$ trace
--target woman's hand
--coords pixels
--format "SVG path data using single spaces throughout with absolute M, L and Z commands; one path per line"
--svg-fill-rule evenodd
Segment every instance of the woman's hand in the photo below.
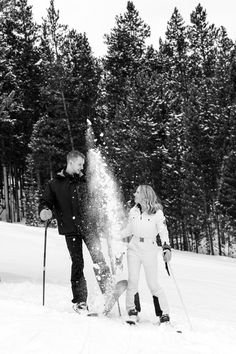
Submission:
M 164 262 L 168 263 L 168 261 L 169 263 L 172 257 L 171 248 L 171 247 L 165 243 L 163 247 L 163 258 Z

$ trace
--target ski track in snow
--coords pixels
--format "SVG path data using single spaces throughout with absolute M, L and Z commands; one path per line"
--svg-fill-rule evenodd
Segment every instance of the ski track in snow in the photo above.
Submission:
M 190 330 L 185 314 L 173 281 L 166 273 L 160 253 L 159 257 L 159 275 L 161 284 L 165 288 L 171 309 L 171 317 L 174 327 L 156 325 L 151 297 L 142 272 L 140 280 L 140 293 L 142 309 L 139 325 L 131 326 L 124 323 L 125 314 L 125 294 L 121 297 L 120 302 L 123 318 L 118 317 L 117 305 L 112 311 L 109 318 L 101 318 L 81 316 L 74 312 L 71 306 L 70 273 L 70 261 L 64 238 L 58 235 L 56 230 L 49 229 L 48 238 L 46 276 L 46 305 L 42 307 L 42 274 L 44 229 L 31 227 L 19 224 L 0 223 L 0 354 L 96 354 L 171 354 L 177 353 L 188 354 L 222 354 L 232 352 L 236 346 L 236 260 L 224 257 L 200 255 L 187 252 L 173 251 L 172 268 L 180 289 L 194 329 Z M 102 298 L 95 280 L 89 255 L 85 248 L 85 272 L 88 282 L 90 306 L 98 310 Z M 125 262 L 124 272 L 119 275 L 119 280 L 128 276 Z M 176 329 L 182 330 L 182 334 L 176 333 Z

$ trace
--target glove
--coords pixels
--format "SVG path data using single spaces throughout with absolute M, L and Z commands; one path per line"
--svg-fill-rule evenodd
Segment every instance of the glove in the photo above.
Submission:
M 52 218 L 52 211 L 49 209 L 42 209 L 40 213 L 40 217 L 42 221 L 44 221 L 48 220 Z
M 164 262 L 168 263 L 169 262 L 170 262 L 172 256 L 171 251 L 171 247 L 169 245 L 165 244 L 164 243 L 163 250 L 163 258 Z

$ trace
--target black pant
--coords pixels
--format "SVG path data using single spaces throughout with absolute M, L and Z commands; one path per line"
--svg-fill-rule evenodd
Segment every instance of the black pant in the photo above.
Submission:
M 94 267 L 95 276 L 97 280 L 102 293 L 105 293 L 111 279 L 111 275 L 109 267 L 107 266 L 103 255 L 101 251 L 101 245 L 99 239 L 93 235 L 84 237 L 78 234 L 74 234 L 76 235 L 65 236 L 67 245 L 71 258 L 72 262 L 71 273 L 71 284 L 73 296 L 72 303 L 87 302 L 87 284 L 84 275 L 84 263 L 83 254 L 82 241 L 84 241 L 88 249 L 92 259 Z
M 153 300 L 155 311 L 156 316 L 160 317 L 161 315 L 162 317 L 162 310 L 161 310 L 158 297 L 154 296 L 153 295 Z M 141 307 L 139 293 L 136 293 L 134 297 L 134 299 L 135 309 L 139 312 L 141 312 Z

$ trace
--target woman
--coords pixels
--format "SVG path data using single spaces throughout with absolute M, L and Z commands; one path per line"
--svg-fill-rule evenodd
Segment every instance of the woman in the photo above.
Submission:
M 161 323 L 170 321 L 168 303 L 164 292 L 158 282 L 157 265 L 157 248 L 156 237 L 159 233 L 163 247 L 163 258 L 165 262 L 169 262 L 171 258 L 171 249 L 169 245 L 169 238 L 164 215 L 162 210 L 162 206 L 156 194 L 150 185 L 140 185 L 134 194 L 135 200 L 135 205 L 129 212 L 128 224 L 126 228 L 123 232 L 124 237 L 132 236 L 131 240 L 128 245 L 127 258 L 128 256 L 128 285 L 126 299 L 126 306 L 129 317 L 127 322 L 131 323 L 138 320 L 138 314 L 134 300 L 138 290 L 138 284 L 141 264 L 143 265 L 148 286 L 153 296 L 155 311 Z

